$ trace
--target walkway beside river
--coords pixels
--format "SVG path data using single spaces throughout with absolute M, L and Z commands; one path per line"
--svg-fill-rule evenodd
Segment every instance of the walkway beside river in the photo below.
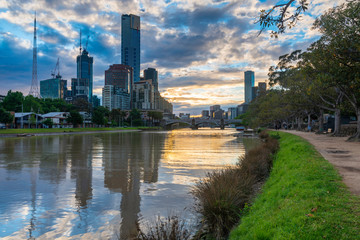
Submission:
M 332 164 L 334 165 L 343 179 L 343 181 L 349 188 L 349 189 L 353 194 L 360 195 L 360 142 L 345 142 L 349 137 L 332 137 L 328 135 L 322 135 L 313 133 L 296 131 L 290 131 L 286 131 L 287 132 L 292 134 L 297 135 L 305 139 L 314 146 L 317 151 L 326 159 Z

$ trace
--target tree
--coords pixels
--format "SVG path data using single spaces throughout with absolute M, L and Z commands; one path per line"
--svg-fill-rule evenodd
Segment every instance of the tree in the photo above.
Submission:
M 66 122 L 72 123 L 75 128 L 82 124 L 83 123 L 83 119 L 79 112 L 72 110 L 69 115 L 66 120 L 68 121 Z
M 6 111 L 4 110 L 6 109 L 0 108 L 0 123 L 9 124 L 13 122 L 13 115 Z
M 282 1 L 275 5 L 269 10 L 263 10 L 265 9 L 260 10 L 260 14 L 259 19 L 256 23 L 260 23 L 261 29 L 259 33 L 261 35 L 262 31 L 270 27 L 274 26 L 278 29 L 271 31 L 272 36 L 276 37 L 280 34 L 285 32 L 286 28 L 291 28 L 295 26 L 301 15 L 303 13 L 308 9 L 308 0 L 289 0 L 284 2 Z M 289 10 L 295 8 L 295 11 L 291 13 Z
M 82 98 L 78 98 L 74 101 L 73 105 L 76 109 L 78 111 L 90 112 L 91 108 L 92 108 L 92 106 L 86 99 Z
M 40 99 L 35 97 L 31 95 L 29 95 L 25 97 L 23 103 L 23 108 L 24 112 L 36 112 L 36 113 L 40 112 L 41 108 Z
M 97 109 L 95 110 L 94 111 L 92 115 L 92 122 L 98 125 L 104 125 L 106 124 L 105 119 L 103 112 Z
M 349 101 L 357 115 L 357 133 L 349 139 L 353 140 L 360 141 L 360 92 L 357 90 L 360 89 L 360 33 L 359 35 L 360 23 L 359 15 L 360 9 L 360 1 L 351 1 L 337 7 L 330 9 L 315 22 L 314 26 L 320 30 L 323 35 L 321 40 L 326 47 L 329 56 L 331 56 L 328 60 L 334 61 L 336 63 L 336 67 L 329 69 L 329 72 L 336 77 L 332 79 L 332 83 L 344 94 L 345 98 Z
M 22 110 L 22 104 L 24 100 L 24 97 L 22 93 L 17 91 L 18 92 L 13 92 L 10 90 L 9 90 L 6 97 L 4 99 L 2 103 L 3 108 L 8 111 L 21 112 Z
M 42 123 L 50 128 L 53 126 L 53 122 L 52 119 L 48 118 L 46 119 L 42 122 Z
M 131 126 L 141 126 L 143 125 L 143 121 L 142 120 L 140 111 L 137 109 L 132 109 L 130 112 L 130 114 L 128 118 L 128 121 L 130 121 Z

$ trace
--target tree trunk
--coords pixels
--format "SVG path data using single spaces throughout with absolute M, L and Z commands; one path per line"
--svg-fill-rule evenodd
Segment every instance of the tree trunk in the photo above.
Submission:
M 333 136 L 338 136 L 340 135 L 341 121 L 341 113 L 340 109 L 335 109 L 335 116 L 334 131 Z
M 348 140 L 349 141 L 354 141 L 359 142 L 360 140 L 360 110 L 359 106 L 356 110 L 357 120 L 357 131 L 355 135 L 351 136 Z
M 302 118 L 301 117 L 297 117 L 297 130 L 299 131 L 303 130 L 301 128 L 302 121 L 301 120 Z
M 320 111 L 319 127 L 319 131 L 321 134 L 324 130 L 324 111 L 322 108 Z

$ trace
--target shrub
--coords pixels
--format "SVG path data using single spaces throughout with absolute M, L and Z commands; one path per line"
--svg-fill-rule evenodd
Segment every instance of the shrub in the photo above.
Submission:
M 260 139 L 265 139 L 269 138 L 269 133 L 268 135 L 267 131 L 263 130 L 265 131 L 261 131 L 259 134 Z
M 203 179 L 196 183 L 191 192 L 198 201 L 194 209 L 203 216 L 205 225 L 201 226 L 213 234 L 217 239 L 227 235 L 234 224 L 238 223 L 240 216 L 239 209 L 243 208 L 248 201 L 252 191 L 251 187 L 255 183 L 255 179 L 241 175 L 239 168 L 229 168 L 219 171 L 215 171 L 207 174 L 206 178 Z
M 212 238 L 221 239 L 226 238 L 234 225 L 237 224 L 241 216 L 241 213 L 250 201 L 256 192 L 258 187 L 269 175 L 272 164 L 272 156 L 277 150 L 279 146 L 277 140 L 271 137 L 265 132 L 260 132 L 264 142 L 259 146 L 251 150 L 239 159 L 239 163 L 235 167 L 213 172 L 207 174 L 206 178 L 202 179 L 196 183 L 191 192 L 197 201 L 195 210 L 202 215 L 202 225 L 195 239 L 207 239 Z
M 188 230 L 186 222 L 182 219 L 175 215 L 173 215 L 166 218 L 162 218 L 158 216 L 153 226 L 148 227 L 148 231 L 144 232 L 139 228 L 139 233 L 137 239 L 142 240 L 184 240 L 191 239 L 191 231 Z

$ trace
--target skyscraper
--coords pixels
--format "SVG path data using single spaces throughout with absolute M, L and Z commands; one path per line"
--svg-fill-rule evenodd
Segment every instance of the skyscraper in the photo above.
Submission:
M 255 79 L 254 72 L 252 71 L 246 71 L 244 74 L 244 79 L 245 99 L 245 103 L 250 103 L 252 99 L 252 86 L 253 88 L 255 83 Z
M 110 66 L 108 70 L 105 70 L 105 85 L 111 85 L 119 87 L 125 90 L 130 94 L 132 90 L 133 78 L 133 69 L 132 67 L 120 64 L 114 64 Z
M 74 97 L 82 97 L 86 98 L 90 103 L 92 101 L 93 89 L 93 57 L 90 57 L 89 54 L 85 48 L 81 53 L 81 54 L 77 56 L 77 79 L 73 78 L 72 81 L 72 92 Z
M 121 41 L 121 63 L 125 65 L 131 66 L 134 70 L 134 82 L 140 81 L 140 17 L 132 14 L 129 15 L 125 14 L 122 17 Z
M 151 79 L 156 91 L 158 91 L 158 73 L 156 69 L 152 68 L 149 68 L 144 70 L 144 79 L 147 80 Z

